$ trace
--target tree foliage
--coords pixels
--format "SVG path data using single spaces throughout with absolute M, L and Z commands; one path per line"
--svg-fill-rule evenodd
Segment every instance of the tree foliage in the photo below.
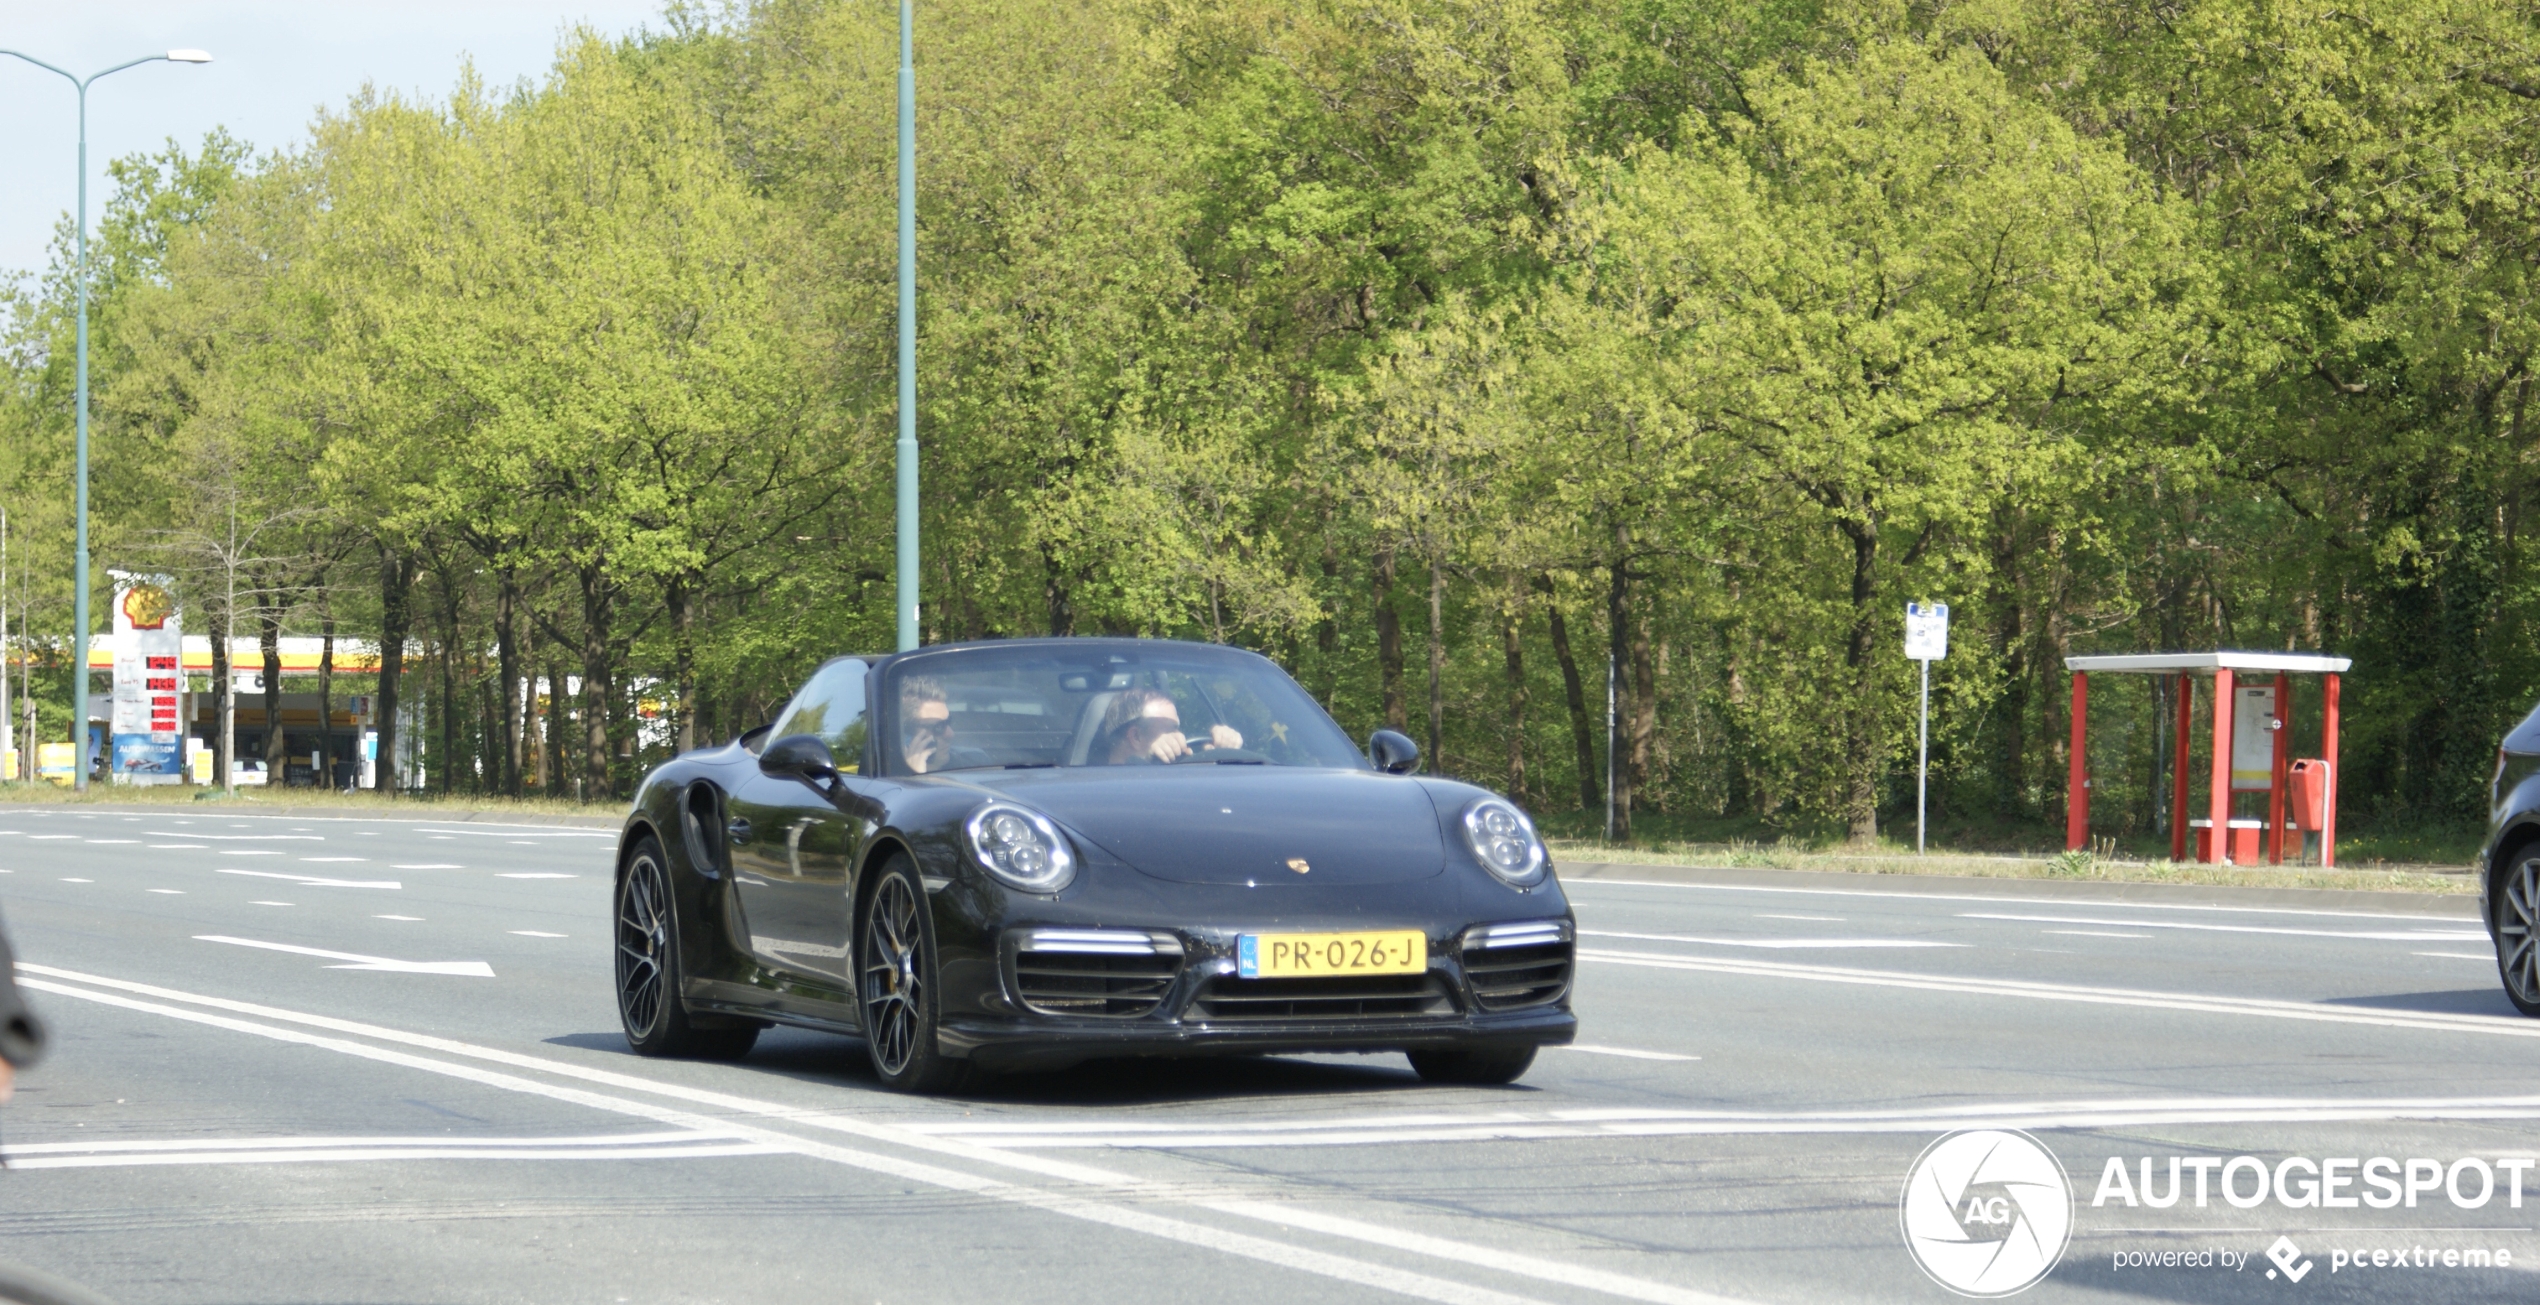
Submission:
M 920 399 L 928 640 L 1121 632 L 1240 642 L 1278 657 L 1349 726 L 1423 729 L 1443 769 L 1506 785 L 1543 809 L 1596 804 L 1608 779 L 1624 811 L 1875 834 L 1911 796 L 1903 601 L 1949 601 L 1959 627 L 1936 679 L 1936 804 L 1959 819 L 2030 823 L 2060 814 L 2066 654 L 2195 646 L 2322 647 L 2355 655 L 2346 801 L 2390 817 L 2472 816 L 2491 738 L 2540 686 L 2540 597 L 2530 544 L 2540 7 L 2441 0 L 1966 0 L 942 0 L 919 5 Z M 95 245 L 100 564 L 136 563 L 241 511 L 261 524 L 250 620 L 299 632 L 326 621 L 406 642 L 438 784 L 620 792 L 647 754 L 758 724 L 811 663 L 891 637 L 895 7 L 873 0 L 766 0 L 719 11 L 674 5 L 655 33 L 566 39 L 544 81 L 423 100 L 366 91 L 267 156 L 225 137 L 124 161 Z M 55 645 L 66 632 L 69 275 L 60 261 L 12 291 L 0 378 L 0 478 L 17 556 L 53 559 L 4 598 Z M 2154 698 L 2131 685 L 2100 697 L 2097 818 L 2116 832 L 2158 823 L 2166 762 Z M 541 705 L 523 683 L 568 675 L 582 695 Z

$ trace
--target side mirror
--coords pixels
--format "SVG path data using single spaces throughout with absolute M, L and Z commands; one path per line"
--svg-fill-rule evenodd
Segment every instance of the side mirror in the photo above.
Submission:
M 833 756 L 823 741 L 815 735 L 797 734 L 780 739 L 769 745 L 758 761 L 762 772 L 772 775 L 787 775 L 809 780 L 826 781 L 837 774 Z
M 1407 774 L 1417 769 L 1420 756 L 1418 745 L 1405 734 L 1389 729 L 1379 729 L 1370 736 L 1367 752 L 1378 770 L 1390 774 Z

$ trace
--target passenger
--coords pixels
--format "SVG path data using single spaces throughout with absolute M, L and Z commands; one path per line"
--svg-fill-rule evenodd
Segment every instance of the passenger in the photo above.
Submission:
M 1169 695 L 1149 687 L 1123 691 L 1106 712 L 1105 733 L 1110 742 L 1104 759 L 1107 764 L 1142 762 L 1170 763 L 1192 754 L 1193 748 L 1181 730 L 1177 706 Z M 1208 740 L 1199 746 L 1201 751 L 1242 748 L 1242 734 L 1221 722 L 1212 726 Z
M 951 758 L 954 730 L 945 691 L 940 681 L 928 676 L 903 677 L 900 690 L 899 719 L 905 763 L 913 773 L 923 774 L 945 768 Z

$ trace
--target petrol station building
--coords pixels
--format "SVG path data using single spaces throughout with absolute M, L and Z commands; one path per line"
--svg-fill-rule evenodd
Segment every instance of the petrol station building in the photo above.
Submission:
M 282 683 L 265 686 L 263 649 L 256 639 L 233 639 L 228 662 L 235 701 L 235 734 L 238 759 L 253 761 L 265 757 L 267 690 L 278 689 L 287 761 L 281 773 L 266 777 L 269 783 L 282 785 L 373 788 L 378 784 L 376 702 L 371 694 L 332 693 L 325 721 L 320 720 L 319 678 L 330 667 L 334 676 L 375 676 L 380 663 L 375 643 L 336 638 L 330 655 L 326 639 L 288 635 L 278 639 Z M 208 684 L 214 671 L 212 638 L 201 634 L 182 637 L 181 671 L 186 685 L 178 712 L 186 739 L 187 775 L 198 782 L 211 782 L 211 753 L 221 732 L 217 701 Z M 91 638 L 88 667 L 93 674 L 111 674 L 115 668 L 119 635 L 103 634 Z M 320 779 L 314 767 L 323 736 L 334 774 Z M 106 716 L 92 712 L 92 731 L 108 729 Z

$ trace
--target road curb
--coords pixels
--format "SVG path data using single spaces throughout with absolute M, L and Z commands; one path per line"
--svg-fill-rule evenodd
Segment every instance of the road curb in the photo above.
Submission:
M 1558 863 L 1557 872 L 1564 881 L 1630 881 L 1734 887 L 1867 890 L 1910 895 L 1958 896 L 1973 895 L 2097 901 L 2265 906 L 2332 911 L 2365 911 L 2476 920 L 2479 910 L 2476 897 L 2357 889 L 2284 888 L 1861 873 L 1836 870 L 1791 870 L 1573 861 Z
M 409 809 L 387 808 L 376 813 L 332 807 L 276 806 L 259 803 L 223 801 L 186 806 L 167 804 L 58 803 L 0 803 L 0 814 L 15 815 L 51 813 L 82 814 L 146 815 L 191 818 L 212 815 L 261 817 L 266 818 L 350 820 L 429 824 L 467 823 L 616 830 L 624 825 L 624 816 L 595 816 L 479 811 L 426 813 Z

